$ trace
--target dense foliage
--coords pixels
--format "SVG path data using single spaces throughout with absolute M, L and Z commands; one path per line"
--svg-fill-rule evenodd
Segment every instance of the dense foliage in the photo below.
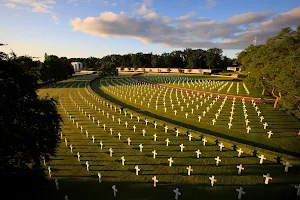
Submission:
M 66 79 L 70 77 L 71 77 L 74 72 L 74 69 L 70 62 L 66 57 L 62 57 L 60 58 L 54 55 L 49 55 L 45 54 L 45 59 L 42 65 L 42 67 L 40 73 L 41 77 L 40 75 L 41 80 L 45 82 L 48 81 L 55 81 L 55 82 Z
M 133 69 L 142 68 L 160 68 L 197 69 L 201 68 L 202 69 L 210 68 L 211 69 L 221 69 L 226 70 L 226 68 L 234 63 L 236 59 L 231 59 L 227 57 L 222 55 L 223 51 L 218 48 L 211 48 L 206 51 L 201 49 L 194 49 L 188 48 L 183 51 L 177 50 L 170 53 L 164 53 L 160 55 L 149 53 L 141 53 L 121 55 L 115 54 L 106 56 L 100 59 L 100 58 L 91 57 L 87 58 L 70 58 L 70 61 L 75 61 L 82 62 L 85 68 L 88 68 L 96 70 L 100 70 L 108 66 L 112 63 L 117 67 Z
M 291 27 L 282 28 L 281 30 L 275 37 L 269 38 L 265 44 L 257 46 L 251 45 L 238 55 L 238 60 L 244 69 L 249 75 L 247 79 L 251 83 L 256 86 L 261 86 L 263 89 L 262 94 L 268 89 L 276 100 L 274 106 L 280 105 L 280 107 L 290 110 L 299 117 L 300 115 L 300 42 L 300 25 L 294 31 Z
M 36 67 L 34 63 L 24 56 L 20 58 L 10 58 L 6 60 L 0 60 L 0 88 L 1 93 L 0 100 L 0 128 L 1 132 L 0 149 L 0 179 L 2 182 L 2 192 L 7 192 L 7 194 L 2 194 L 3 197 L 9 195 L 9 199 L 14 199 L 18 196 L 27 199 L 26 196 L 31 194 L 40 187 L 45 180 L 42 164 L 40 160 L 44 156 L 47 160 L 50 155 L 54 155 L 59 139 L 59 132 L 61 119 L 56 107 L 54 99 L 39 99 L 35 90 L 37 86 L 37 80 L 35 72 Z M 29 67 L 30 62 L 32 66 Z

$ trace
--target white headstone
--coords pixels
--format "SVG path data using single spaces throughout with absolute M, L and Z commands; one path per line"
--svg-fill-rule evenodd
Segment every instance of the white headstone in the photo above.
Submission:
M 157 150 L 153 150 L 152 152 L 154 160 L 155 159 L 157 154 L 156 151 Z
M 181 151 L 182 153 L 183 151 L 183 150 L 185 147 L 182 143 L 180 146 L 179 144 Z
M 173 191 L 175 194 L 175 200 L 178 200 L 178 197 L 182 194 L 180 193 L 178 188 L 174 189 Z
M 287 172 L 288 172 L 289 167 L 291 167 L 293 166 L 289 164 L 291 163 L 287 162 L 282 165 L 285 165 L 285 167 L 284 171 Z
M 241 174 L 242 170 L 244 170 L 244 167 L 243 169 L 242 164 L 238 165 L 237 164 L 238 174 Z
M 211 182 L 211 186 L 213 187 L 214 186 L 214 182 L 218 182 L 217 181 L 213 175 L 210 177 L 209 178 Z
M 197 155 L 197 158 L 199 158 L 201 154 L 200 150 L 198 149 L 199 150 L 195 151 Z
M 116 185 L 114 185 L 112 186 L 113 192 L 114 197 L 116 197 L 116 195 L 118 191 L 116 187 Z
M 174 162 L 171 156 L 168 160 L 169 162 L 169 166 L 171 167 L 173 162 Z
M 135 166 L 136 173 L 137 177 L 139 174 L 138 174 L 140 170 L 140 168 L 139 170 L 138 165 Z
M 188 170 L 187 174 L 188 172 L 188 176 L 190 176 L 190 173 L 194 170 L 190 167 L 192 166 L 190 166 L 186 168 Z
M 216 166 L 218 166 L 218 165 L 221 161 L 221 160 L 218 155 L 215 159 L 216 161 Z
M 156 183 L 159 182 L 156 178 L 156 176 L 152 177 L 152 179 L 154 183 L 154 187 L 156 187 Z
M 271 180 L 272 180 L 272 176 L 271 178 L 269 173 L 268 173 L 265 175 L 262 176 L 265 178 L 265 184 L 268 184 L 270 179 Z
M 238 188 L 236 190 L 238 193 L 238 199 L 240 200 L 243 194 L 245 194 L 245 192 L 244 192 L 242 187 Z
M 260 162 L 258 163 L 263 164 L 263 161 L 267 159 L 263 156 L 265 155 L 261 155 L 257 157 L 260 158 Z

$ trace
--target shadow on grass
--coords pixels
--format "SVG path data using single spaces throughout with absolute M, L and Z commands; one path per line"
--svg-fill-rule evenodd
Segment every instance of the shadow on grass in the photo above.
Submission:
M 256 200 L 269 198 L 273 200 L 286 199 L 297 199 L 296 190 L 293 185 L 285 186 L 281 184 L 274 184 L 264 185 L 263 183 L 258 185 L 247 185 L 245 186 L 237 184 L 231 185 L 216 182 L 214 187 L 211 187 L 208 177 L 200 184 L 172 184 L 171 182 L 165 181 L 158 175 L 157 178 L 159 181 L 156 188 L 153 187 L 153 182 L 151 178 L 153 176 L 140 176 L 144 181 L 139 182 L 127 181 L 122 182 L 118 181 L 114 182 L 106 182 L 104 176 L 101 184 L 98 181 L 98 177 L 92 177 L 95 180 L 74 178 L 59 178 L 59 190 L 56 191 L 54 179 L 50 181 L 43 189 L 32 194 L 32 199 L 42 199 L 44 200 L 63 199 L 67 194 L 70 200 L 88 200 L 103 199 L 107 200 L 114 199 L 130 199 L 161 200 L 159 199 L 168 200 L 174 199 L 175 195 L 173 191 L 177 187 L 181 193 L 180 200 L 207 199 L 220 199 L 224 200 L 229 199 L 237 199 L 237 195 L 236 188 L 243 187 L 246 193 L 241 199 L 250 200 L 256 199 Z M 116 197 L 114 197 L 112 187 L 115 184 L 118 191 Z M 192 176 L 188 178 L 193 178 L 193 174 Z
M 272 151 L 274 152 L 286 154 L 294 156 L 300 158 L 300 153 L 290 151 L 274 147 L 251 141 L 226 135 L 221 133 L 189 124 L 176 120 L 168 118 L 143 110 L 140 109 L 125 103 L 124 101 L 121 101 L 103 92 L 97 85 L 94 80 L 91 84 L 91 87 L 96 93 L 110 101 L 115 103 L 125 108 L 132 110 L 138 113 L 170 123 L 193 130 L 201 132 L 215 136 L 227 139 L 236 142 L 249 145 L 260 148 Z

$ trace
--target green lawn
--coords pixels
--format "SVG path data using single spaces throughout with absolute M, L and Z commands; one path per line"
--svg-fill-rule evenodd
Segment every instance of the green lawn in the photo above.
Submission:
M 215 100 L 214 98 L 200 97 L 196 95 L 187 95 L 184 91 L 182 97 L 179 89 L 178 92 L 178 98 L 181 104 L 178 105 L 176 97 L 176 91 L 171 92 L 171 90 L 143 84 L 141 85 L 129 85 L 135 84 L 135 80 L 128 78 L 122 80 L 104 79 L 100 82 L 93 82 L 94 88 L 100 87 L 101 90 L 115 98 L 142 111 L 146 111 L 160 117 L 158 118 L 169 119 L 178 124 L 179 123 L 187 125 L 191 128 L 205 133 L 209 133 L 229 139 L 234 139 L 239 142 L 246 143 L 256 146 L 267 146 L 278 151 L 286 151 L 291 154 L 293 152 L 299 155 L 300 151 L 299 147 L 300 141 L 297 134 L 300 129 L 300 122 L 291 115 L 273 108 L 271 104 L 261 104 L 257 105 L 265 119 L 261 122 L 251 102 L 245 103 L 247 110 L 248 118 L 250 122 L 251 132 L 247 133 L 242 102 L 238 101 L 235 102 L 233 119 L 231 128 L 228 127 L 230 113 L 232 106 L 232 100 L 227 100 L 214 126 L 212 120 L 216 118 L 215 116 L 224 99 Z M 215 101 L 208 113 L 204 117 L 202 113 Z M 273 132 L 272 138 L 268 138 L 268 130 Z M 264 122 L 268 122 L 268 126 L 265 130 L 263 126 Z M 164 94 L 166 96 L 165 105 L 163 103 Z M 151 103 L 148 99 L 153 95 Z M 198 118 L 200 115 L 202 118 L 200 122 Z M 187 109 L 186 102 L 190 104 Z M 188 118 L 186 118 L 185 113 L 188 113 Z M 198 111 L 195 105 L 199 105 Z M 200 106 L 200 101 L 204 103 Z M 164 107 L 166 107 L 167 111 L 165 112 Z M 156 99 L 158 107 L 156 108 Z M 180 110 L 183 105 L 183 111 Z M 193 113 L 190 109 L 194 109 Z M 177 111 L 176 115 L 173 111 Z M 187 99 L 185 104 L 184 99 Z M 170 101 L 172 98 L 172 103 Z
M 160 75 L 150 75 L 147 74 L 142 76 L 145 79 L 153 82 L 169 86 L 183 88 L 200 91 L 204 91 L 217 93 L 224 94 L 249 97 L 266 98 L 272 98 L 271 94 L 266 93 L 263 95 L 261 94 L 262 90 L 259 88 L 252 87 L 242 81 L 244 79 L 237 79 L 241 81 L 231 81 L 235 79 L 231 77 L 220 76 L 222 77 L 216 76 L 208 76 L 203 75 L 203 76 L 196 75 L 174 76 L 170 75 L 166 76 Z M 246 91 L 246 88 L 250 92 L 249 95 Z
M 52 177 L 49 181 L 49 185 L 37 194 L 37 199 L 64 199 L 65 194 L 68 194 L 70 200 L 77 199 L 114 199 L 111 186 L 115 184 L 118 190 L 117 199 L 174 199 L 173 189 L 178 187 L 181 193 L 180 199 L 237 199 L 236 188 L 243 187 L 246 193 L 241 199 L 264 199 L 268 197 L 275 199 L 297 199 L 295 185 L 299 183 L 299 166 L 294 165 L 288 173 L 284 172 L 284 166 L 266 160 L 261 166 L 258 158 L 244 154 L 239 158 L 236 151 L 225 149 L 220 153 L 218 146 L 210 143 L 204 147 L 199 139 L 188 140 L 187 136 L 176 137 L 173 131 L 164 132 L 163 127 L 154 128 L 153 124 L 146 125 L 142 120 L 138 123 L 135 116 L 132 120 L 127 114 L 127 117 L 93 98 L 85 87 L 92 77 L 92 76 L 78 77 L 61 83 L 55 88 L 46 88 L 39 91 L 40 96 L 48 94 L 60 100 L 63 106 L 58 106 L 64 121 L 62 126 L 63 138 L 56 154 L 47 164 L 51 166 L 52 172 Z M 64 109 L 85 129 L 81 132 L 69 118 Z M 273 178 L 268 185 L 264 184 L 263 174 L 270 173 Z M 214 175 L 217 180 L 214 187 L 210 186 L 209 176 Z M 245 170 L 238 176 L 236 165 L 243 164 Z M 101 122 L 99 127 L 88 118 L 88 114 Z M 156 176 L 159 181 L 156 188 L 153 188 L 152 176 Z M 68 138 L 68 144 L 73 144 L 73 153 L 70 152 L 70 148 L 65 145 L 64 138 Z M 137 164 L 141 170 L 140 175 L 136 177 L 134 168 Z M 86 112 L 87 117 L 76 107 L 72 99 Z M 186 168 L 191 165 L 194 171 L 188 177 Z M 219 156 L 222 162 L 216 167 L 214 157 Z M 60 191 L 55 190 L 55 179 L 59 179 Z M 168 166 L 168 157 L 173 157 L 174 162 L 172 167 Z M 97 172 L 102 174 L 102 183 L 98 183 Z M 198 148 L 202 153 L 198 160 L 195 152 Z M 86 171 L 85 161 L 90 163 L 90 172 Z M 121 166 L 121 155 L 126 159 L 125 166 Z M 151 152 L 155 149 L 158 153 L 155 160 Z M 76 152 L 81 154 L 81 162 L 77 161 Z M 144 147 L 143 152 L 139 152 L 139 146 L 142 142 Z M 185 145 L 184 152 L 180 152 L 180 143 Z M 114 149 L 113 158 L 109 154 L 109 148 Z M 155 132 L 158 137 L 156 142 L 152 139 Z M 127 137 L 131 138 L 131 146 L 127 144 Z M 142 129 L 146 129 L 146 136 L 142 136 Z M 170 139 L 170 145 L 166 146 L 166 138 Z M 137 126 L 136 133 L 132 128 L 133 124 Z M 102 150 L 99 144 L 101 140 L 104 144 Z M 108 128 L 114 128 L 111 136 Z M 122 136 L 119 140 L 117 135 L 119 131 Z M 95 143 L 92 142 L 92 135 L 95 135 Z M 106 130 L 103 130 L 102 124 L 106 124 Z M 84 134 L 88 129 L 89 137 Z M 128 121 L 128 128 L 123 124 Z M 96 110 L 89 104 L 96 106 Z M 115 121 L 111 120 L 114 114 Z M 120 117 L 121 124 L 117 123 Z M 97 108 L 101 109 L 100 114 Z

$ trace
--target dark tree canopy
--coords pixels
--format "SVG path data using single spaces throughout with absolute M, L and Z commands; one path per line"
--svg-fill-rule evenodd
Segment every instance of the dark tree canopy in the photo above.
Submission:
M 25 72 L 19 61 L 15 62 L 12 60 L 0 60 L 0 86 L 1 90 L 0 103 L 0 128 L 1 132 L 0 149 L 0 179 L 4 185 L 1 190 L 8 192 L 12 200 L 15 195 L 26 196 L 25 192 L 29 193 L 38 188 L 45 179 L 40 160 L 43 156 L 48 157 L 55 154 L 55 150 L 59 141 L 59 134 L 61 118 L 58 113 L 54 99 L 39 99 L 36 93 L 35 89 L 37 85 L 36 79 L 31 75 Z
M 45 54 L 45 58 L 44 62 L 40 71 L 41 77 L 40 75 L 41 80 L 45 82 L 50 81 L 55 81 L 55 82 L 66 79 L 70 77 L 71 77 L 74 72 L 74 69 L 69 60 L 65 57 L 58 58 L 57 56 L 53 55 L 49 55 Z
M 276 100 L 274 106 L 280 105 L 280 107 L 291 111 L 300 118 L 300 64 L 299 66 L 300 58 L 300 26 L 295 30 L 289 27 L 283 28 L 281 30 L 275 37 L 269 38 L 265 44 L 256 46 L 251 45 L 238 55 L 238 60 L 249 75 L 248 79 L 249 82 L 256 86 L 261 86 L 263 90 L 262 93 L 268 89 Z

